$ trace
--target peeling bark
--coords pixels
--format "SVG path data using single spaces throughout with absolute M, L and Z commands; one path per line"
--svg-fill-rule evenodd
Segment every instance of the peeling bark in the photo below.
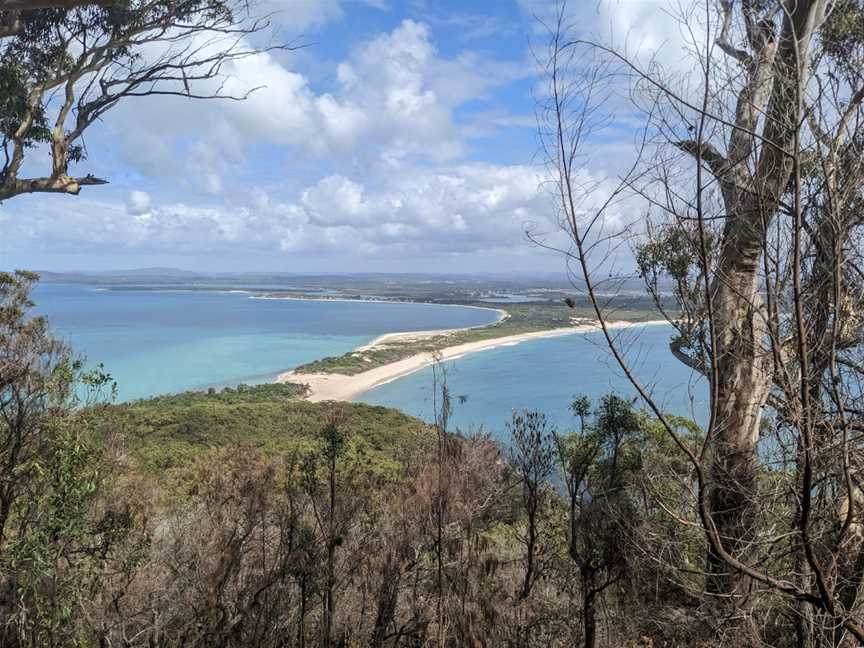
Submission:
M 756 508 L 757 444 L 762 413 L 772 384 L 771 354 L 764 344 L 770 334 L 758 282 L 766 229 L 776 216 L 780 198 L 789 181 L 793 166 L 795 132 L 801 120 L 798 92 L 808 79 L 810 42 L 825 13 L 827 3 L 823 0 L 796 3 L 784 19 L 778 43 L 766 32 L 737 107 L 736 124 L 729 141 L 732 182 L 724 184 L 724 200 L 727 211 L 720 262 L 712 290 L 718 383 L 711 386 L 715 393 L 716 413 L 714 429 L 710 431 L 711 453 L 708 487 L 710 510 L 725 549 L 734 556 L 745 556 L 752 537 Z M 713 550 L 708 553 L 708 591 L 730 597 L 741 605 L 746 601 L 751 579 L 725 565 Z M 748 162 L 755 154 L 752 132 L 767 101 L 767 113 L 754 174 L 750 177 Z

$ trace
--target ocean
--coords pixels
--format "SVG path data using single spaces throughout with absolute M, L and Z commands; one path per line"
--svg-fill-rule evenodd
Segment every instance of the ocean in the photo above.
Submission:
M 497 310 L 413 303 L 387 303 L 259 299 L 243 292 L 158 290 L 106 290 L 79 284 L 38 284 L 33 295 L 37 313 L 47 316 L 54 331 L 92 366 L 101 363 L 118 384 L 118 400 L 123 401 L 192 389 L 270 382 L 281 372 L 318 358 L 342 354 L 385 333 L 486 325 L 499 319 Z
M 452 396 L 454 412 L 451 418 L 451 429 L 469 433 L 482 428 L 498 439 L 508 439 L 507 424 L 514 410 L 541 410 L 559 430 L 567 430 L 574 422 L 568 406 L 576 395 L 586 395 L 596 400 L 605 394 L 614 393 L 629 399 L 637 395 L 611 356 L 601 334 L 593 332 L 532 340 L 470 355 L 445 364 L 448 387 Z M 707 422 L 708 396 L 706 383 L 673 357 L 668 346 L 673 329 L 669 326 L 645 326 L 616 332 L 637 376 L 651 391 L 664 410 L 693 419 L 703 425 Z M 428 368 L 369 391 L 356 400 L 361 402 L 395 407 L 431 422 L 433 416 L 433 369 Z
M 157 290 L 107 290 L 78 284 L 41 284 L 35 290 L 36 311 L 48 317 L 54 331 L 92 366 L 101 362 L 117 383 L 119 401 L 193 389 L 270 382 L 281 372 L 319 358 L 345 353 L 386 333 L 486 325 L 498 319 L 497 310 L 425 304 L 258 299 L 245 292 Z M 568 405 L 577 394 L 597 398 L 609 392 L 629 397 L 635 393 L 611 358 L 599 333 L 586 333 L 527 341 L 474 354 L 446 363 L 449 387 L 454 397 L 453 428 L 468 432 L 484 429 L 504 440 L 512 410 L 533 409 L 542 411 L 562 430 L 573 424 Z M 673 329 L 667 326 L 646 326 L 617 332 L 640 379 L 652 388 L 665 409 L 703 423 L 708 409 L 706 384 L 671 356 L 667 346 Z M 357 401 L 393 407 L 431 421 L 433 372 L 428 368 L 379 387 L 359 397 Z

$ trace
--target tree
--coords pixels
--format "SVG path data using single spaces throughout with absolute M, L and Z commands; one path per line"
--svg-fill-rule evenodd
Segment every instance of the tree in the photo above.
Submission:
M 29 272 L 0 273 L 0 474 L 4 475 L 0 483 L 0 554 L 2 554 L 8 535 L 10 517 L 19 499 L 29 493 L 29 484 L 34 475 L 33 466 L 49 449 L 53 436 L 53 420 L 66 414 L 74 395 L 73 389 L 81 367 L 80 362 L 74 361 L 67 346 L 52 336 L 45 318 L 28 316 L 33 305 L 29 293 L 39 276 Z
M 538 552 L 541 534 L 539 526 L 544 513 L 547 482 L 553 470 L 554 462 L 551 437 L 554 432 L 549 432 L 545 415 L 539 412 L 526 411 L 520 414 L 514 411 L 508 427 L 513 445 L 510 452 L 511 464 L 521 491 L 522 506 L 526 514 L 525 557 L 525 571 L 519 598 L 524 599 L 528 597 L 535 582 L 542 575 L 537 565 Z
M 97 506 L 110 468 L 105 446 L 88 414 L 71 413 L 62 417 L 53 417 L 47 425 L 51 431 L 41 452 L 20 469 L 29 473 L 25 495 L 16 500 L 10 520 L 12 531 L 0 558 L 0 572 L 4 587 L 13 595 L 14 605 L 4 611 L 0 605 L 0 636 L 7 646 L 65 646 L 77 641 L 87 642 L 91 630 L 82 619 L 85 602 L 105 586 L 108 559 L 124 541 L 130 524 L 130 512 L 117 507 L 104 507 L 100 513 Z
M 345 427 L 346 417 L 343 411 L 336 411 L 325 423 L 322 430 L 323 446 L 320 451 L 320 457 L 308 456 L 303 468 L 304 487 L 310 500 L 321 544 L 325 549 L 324 566 L 325 570 L 322 589 L 323 615 L 321 634 L 321 644 L 326 648 L 340 643 L 334 638 L 335 598 L 337 583 L 337 552 L 345 541 L 360 504 L 360 498 L 346 498 L 343 493 L 351 490 L 352 483 L 341 483 L 339 478 L 349 439 L 349 434 Z M 323 469 L 324 488 L 322 490 L 318 471 Z
M 813 612 L 823 623 L 864 642 L 864 627 L 851 593 L 842 594 L 841 580 L 859 592 L 860 580 L 853 583 L 837 571 L 857 515 L 854 459 L 860 451 L 852 433 L 860 424 L 860 372 L 853 359 L 861 339 L 860 210 L 864 39 L 861 2 L 820 0 L 698 3 L 680 14 L 693 72 L 673 76 L 656 61 L 643 65 L 637 58 L 607 44 L 569 37 L 564 10 L 558 12 L 548 57 L 549 96 L 543 123 L 545 147 L 559 192 L 561 223 L 574 247 L 562 250 L 585 286 L 615 360 L 698 473 L 696 501 L 707 544 L 705 592 L 719 608 L 717 620 L 731 614 L 734 627 L 756 632 L 749 615 L 761 587 L 783 594 L 797 607 L 799 646 L 815 642 Z M 609 266 L 608 251 L 625 236 L 609 227 L 610 211 L 625 198 L 641 202 L 645 218 L 636 252 L 639 271 L 662 311 L 663 282 L 670 282 L 680 309 L 666 314 L 677 332 L 670 345 L 673 354 L 705 377 L 711 393 L 704 447 L 694 450 L 677 436 L 675 428 L 628 364 L 625 346 L 606 326 L 609 313 L 600 293 Z M 622 77 L 630 80 L 630 104 L 645 120 L 634 162 L 603 197 L 601 186 L 579 183 L 591 138 L 610 120 L 609 83 Z M 765 428 L 782 447 L 794 449 L 775 468 L 758 446 Z M 782 529 L 765 538 L 761 515 L 768 500 L 779 514 L 788 510 Z M 795 566 L 778 562 L 785 539 L 792 537 Z M 779 487 L 777 474 L 793 475 Z
M 579 571 L 582 602 L 583 638 L 585 648 L 594 648 L 597 644 L 597 599 L 610 587 L 625 577 L 628 565 L 627 538 L 638 525 L 637 508 L 632 500 L 645 446 L 640 437 L 644 433 L 645 423 L 629 402 L 615 395 L 602 397 L 592 422 L 590 400 L 586 397 L 576 398 L 571 407 L 580 427 L 574 432 L 564 435 L 555 434 L 556 457 L 566 492 L 568 511 L 568 554 Z
M 102 586 L 105 560 L 124 533 L 128 522 L 127 512 L 107 506 L 97 513 L 96 501 L 110 468 L 108 453 L 111 438 L 110 419 L 101 417 L 102 401 L 111 378 L 99 370 L 83 373 L 81 361 L 73 359 L 68 348 L 51 335 L 44 317 L 29 317 L 30 291 L 37 278 L 32 272 L 0 273 L 0 592 L 4 593 L 0 607 L 0 641 L 9 646 L 64 646 L 86 632 L 80 621 L 82 602 Z
M 21 29 L 21 19 L 22 13 L 42 9 L 67 9 L 87 5 L 98 5 L 119 4 L 119 0 L 104 0 L 100 1 L 94 0 L 0 0 L 0 38 L 13 35 Z
M 238 94 L 225 90 L 229 64 L 264 51 L 291 48 L 276 45 L 258 49 L 249 43 L 247 38 L 268 28 L 267 18 L 252 18 L 249 4 L 242 0 L 129 0 L 101 4 L 59 3 L 60 7 L 36 9 L 16 14 L 14 34 L 0 43 L 0 140 L 4 153 L 0 177 L 0 200 L 32 192 L 78 194 L 83 186 L 104 184 L 106 180 L 89 175 L 71 176 L 69 166 L 85 159 L 86 150 L 82 143 L 85 131 L 121 101 L 131 97 L 166 95 L 198 99 L 244 99 L 254 89 Z M 21 177 L 28 152 L 37 147 L 49 146 L 52 163 L 50 173 L 40 177 Z
M 444 648 L 446 635 L 445 612 L 444 552 L 445 530 L 448 519 L 449 489 L 449 480 L 445 479 L 447 461 L 451 456 L 451 442 L 449 430 L 449 420 L 452 413 L 452 402 L 448 383 L 447 368 L 444 364 L 440 354 L 433 354 L 433 402 L 434 424 L 436 435 L 436 461 L 437 465 L 436 486 L 431 507 L 435 520 L 436 605 L 436 636 L 438 648 Z

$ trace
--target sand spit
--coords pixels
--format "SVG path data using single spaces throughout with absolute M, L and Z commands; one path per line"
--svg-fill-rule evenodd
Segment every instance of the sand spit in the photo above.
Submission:
M 420 370 L 432 364 L 435 360 L 432 353 L 424 352 L 354 375 L 346 375 L 331 373 L 295 373 L 291 371 L 282 374 L 277 378 L 277 382 L 291 382 L 308 384 L 310 388 L 309 400 L 315 402 L 332 400 L 339 401 L 351 401 L 369 390 Z M 469 354 L 515 344 L 534 339 L 591 332 L 599 329 L 598 324 L 582 324 L 571 327 L 551 329 L 460 344 L 440 349 L 439 354 L 441 361 L 453 360 Z M 357 350 L 367 350 L 373 346 L 400 341 L 413 341 L 448 332 L 444 331 L 430 331 L 392 334 L 385 335 Z M 664 320 L 643 322 L 616 322 L 608 324 L 608 328 L 626 328 L 668 324 Z

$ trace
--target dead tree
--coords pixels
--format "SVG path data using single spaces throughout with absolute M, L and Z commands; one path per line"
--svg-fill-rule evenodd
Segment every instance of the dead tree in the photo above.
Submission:
M 346 502 L 344 495 L 345 485 L 340 483 L 340 472 L 344 469 L 342 464 L 351 434 L 346 428 L 347 417 L 342 410 L 336 410 L 325 422 L 322 430 L 323 446 L 320 451 L 320 462 L 316 456 L 308 456 L 304 468 L 304 486 L 312 506 L 318 533 L 325 549 L 322 600 L 321 645 L 326 648 L 339 644 L 334 635 L 334 622 L 336 613 L 337 563 L 339 549 L 348 534 L 356 512 L 357 502 Z M 322 489 L 321 478 L 324 482 Z
M 438 648 L 444 648 L 447 630 L 445 620 L 445 602 L 444 555 L 445 529 L 447 525 L 449 496 L 448 481 L 445 477 L 446 461 L 450 454 L 449 421 L 452 411 L 451 397 L 447 380 L 447 369 L 442 360 L 440 354 L 433 354 L 433 401 L 434 423 L 436 434 L 436 455 L 437 465 L 436 488 L 432 505 L 432 509 L 435 520 L 435 526 L 436 604 L 436 639 Z

